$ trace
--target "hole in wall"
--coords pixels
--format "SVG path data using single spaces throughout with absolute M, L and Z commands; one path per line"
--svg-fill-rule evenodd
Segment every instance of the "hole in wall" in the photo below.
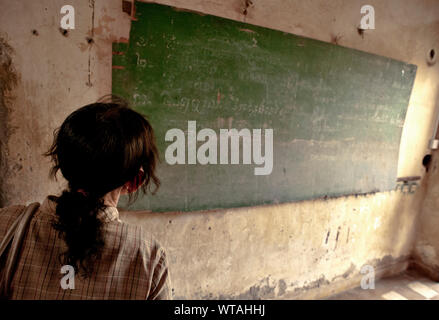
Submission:
M 427 61 L 428 65 L 432 65 L 436 63 L 437 58 L 437 54 L 435 50 L 435 49 L 431 48 L 433 49 L 429 50 L 427 57 Z
M 68 35 L 68 30 L 61 28 L 59 28 L 60 33 L 64 36 L 67 37 Z
M 246 16 L 248 13 L 249 8 L 253 6 L 253 2 L 250 0 L 245 0 L 244 4 L 244 8 L 243 9 L 242 14 Z
M 429 170 L 429 169 L 431 162 L 432 157 L 431 154 L 428 154 L 424 156 L 422 162 L 422 163 L 425 168 L 427 173 Z
M 129 1 L 124 1 L 126 0 L 122 1 L 122 11 L 126 13 L 131 16 L 132 10 L 132 3 Z
M 37 30 L 35 29 L 33 29 L 32 32 L 33 35 L 38 36 L 39 34 Z

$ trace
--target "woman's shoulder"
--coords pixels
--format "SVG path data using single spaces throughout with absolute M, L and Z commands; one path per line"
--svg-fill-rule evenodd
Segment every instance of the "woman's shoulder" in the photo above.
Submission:
M 117 237 L 122 242 L 129 245 L 131 248 L 142 251 L 146 250 L 152 252 L 163 251 L 163 247 L 159 241 L 155 238 L 154 234 L 150 232 L 138 224 L 134 224 L 121 220 L 117 221 L 107 224 L 108 228 L 109 236 Z
M 3 207 L 5 208 L 0 208 L 0 241 L 4 237 L 7 231 L 13 223 L 23 211 L 26 207 L 25 205 L 12 205 L 14 206 Z
M 12 224 L 15 220 L 23 211 L 26 207 L 25 205 L 12 205 L 14 206 L 3 207 L 5 208 L 0 208 L 0 224 Z
M 23 211 L 26 206 L 24 205 L 13 205 L 11 206 L 0 208 L 0 217 L 4 217 L 6 216 L 10 217 L 13 216 L 17 216 Z

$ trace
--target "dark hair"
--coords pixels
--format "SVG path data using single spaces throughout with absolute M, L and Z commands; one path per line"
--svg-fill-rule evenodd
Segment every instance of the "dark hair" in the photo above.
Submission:
M 57 218 L 53 224 L 54 228 L 59 231 L 60 237 L 64 239 L 68 248 L 66 252 L 62 254 L 63 263 L 71 265 L 77 270 L 81 270 L 86 277 L 92 270 L 92 262 L 100 256 L 100 250 L 103 245 L 102 223 L 97 216 L 98 212 L 106 208 L 103 198 L 107 193 L 122 186 L 128 182 L 139 185 L 144 184 L 140 188 L 145 194 L 150 187 L 151 183 L 155 185 L 153 193 L 158 189 L 160 182 L 155 173 L 158 156 L 153 130 L 148 121 L 139 113 L 129 108 L 126 102 L 116 97 L 112 97 L 110 102 L 99 102 L 87 105 L 75 111 L 67 117 L 59 129 L 55 130 L 53 144 L 45 155 L 51 157 L 54 164 L 50 174 L 54 178 L 59 170 L 68 182 L 68 189 L 63 191 L 61 196 L 57 198 L 56 214 Z M 130 201 L 137 197 L 138 193 L 130 194 Z M 138 175 L 143 167 L 144 174 Z

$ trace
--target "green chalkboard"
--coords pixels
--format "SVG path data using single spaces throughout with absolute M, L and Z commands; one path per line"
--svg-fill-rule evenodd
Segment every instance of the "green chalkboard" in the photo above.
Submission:
M 166 6 L 136 2 L 136 19 L 132 22 L 129 43 L 113 43 L 113 57 L 112 92 L 128 99 L 135 109 L 146 115 L 154 127 L 161 156 L 159 171 L 162 185 L 157 195 L 145 197 L 131 208 L 157 211 L 185 211 L 257 205 L 389 190 L 395 188 L 400 139 L 406 112 L 416 72 L 416 66 L 363 52 L 286 33 L 217 17 L 179 10 Z M 179 128 L 189 140 L 188 121 L 196 121 L 196 131 L 209 127 L 220 137 L 220 129 L 261 129 L 263 142 L 265 129 L 273 129 L 273 168 L 269 175 L 255 175 L 256 163 L 243 164 L 243 144 L 240 149 L 239 164 L 188 164 L 188 147 L 186 139 L 185 164 L 168 164 L 164 154 L 173 141 L 164 141 L 168 130 Z M 199 140 L 197 147 L 204 144 Z M 220 150 L 218 145 L 218 163 Z

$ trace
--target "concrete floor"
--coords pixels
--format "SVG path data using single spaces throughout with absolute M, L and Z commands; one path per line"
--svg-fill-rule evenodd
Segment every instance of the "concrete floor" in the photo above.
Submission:
M 379 279 L 375 281 L 375 288 L 366 290 L 359 287 L 349 290 L 340 293 L 329 297 L 328 300 L 439 300 L 439 283 L 429 279 L 426 277 L 415 271 L 407 271 L 399 275 L 387 278 Z

